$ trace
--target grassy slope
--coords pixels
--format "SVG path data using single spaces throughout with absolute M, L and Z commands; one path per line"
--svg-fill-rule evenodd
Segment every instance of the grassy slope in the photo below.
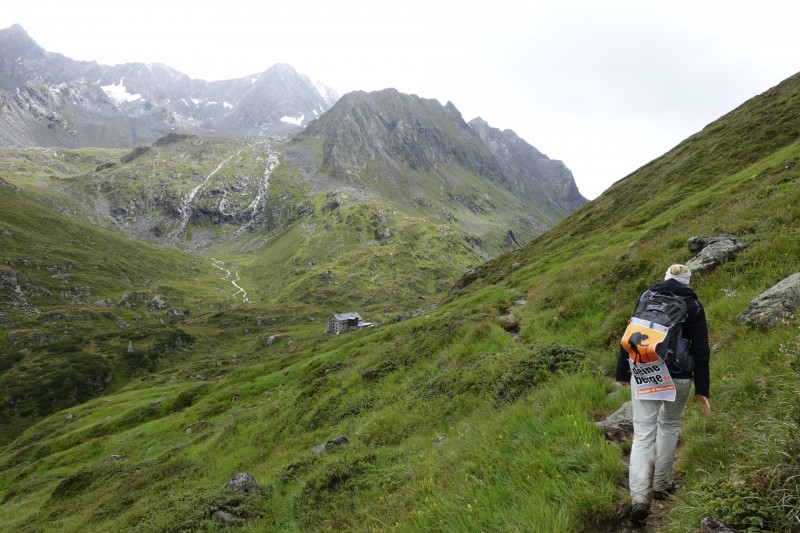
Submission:
M 68 424 L 61 413 L 41 421 L 0 453 L 0 521 L 7 530 L 100 531 L 113 527 L 132 531 L 214 529 L 209 514 L 220 507 L 251 520 L 242 531 L 317 531 L 367 528 L 377 531 L 584 530 L 593 522 L 614 520 L 626 500 L 622 450 L 604 441 L 592 422 L 620 405 L 627 395 L 610 381 L 618 338 L 637 293 L 660 277 L 669 262 L 688 260 L 687 237 L 728 232 L 751 244 L 736 260 L 692 281 L 706 306 L 713 346 L 712 377 L 713 418 L 704 419 L 692 408 L 687 417 L 679 474 L 683 485 L 665 527 L 672 531 L 692 530 L 709 513 L 743 530 L 791 531 L 797 526 L 798 488 L 798 380 L 800 333 L 796 319 L 766 331 L 748 329 L 735 319 L 751 298 L 800 268 L 800 193 L 798 187 L 800 80 L 792 79 L 729 115 L 623 181 L 524 249 L 482 266 L 482 276 L 453 301 L 421 317 L 357 334 L 326 337 L 317 325 L 297 325 L 269 347 L 258 340 L 272 319 L 268 308 L 241 308 L 193 317 L 186 329 L 217 340 L 206 356 L 138 381 L 118 394 L 82 404 Z M 237 497 L 221 490 L 226 480 L 242 469 L 255 475 L 262 487 L 258 495 Z M 309 448 L 341 433 L 349 437 L 351 445 L 313 456 Z M 521 321 L 519 341 L 502 329 L 500 316 L 512 311 Z M 632 205 L 629 198 L 645 189 L 654 193 Z M 124 457 L 120 462 L 103 462 L 113 453 Z M 202 370 L 206 381 L 192 377 Z
M 173 343 L 186 336 L 177 324 L 178 318 L 169 314 L 172 309 L 188 316 L 204 309 L 210 299 L 223 298 L 227 291 L 209 262 L 186 254 L 135 242 L 75 221 L 45 207 L 31 194 L 0 186 L 0 228 L 6 232 L 0 243 L 3 261 L 1 268 L 16 272 L 24 297 L 20 297 L 10 288 L 3 289 L 0 305 L 0 345 L 2 404 L 2 442 L 6 443 L 24 427 L 40 416 L 115 389 L 129 381 L 131 376 L 163 365 L 165 357 L 180 350 Z M 164 302 L 164 309 L 154 309 L 148 304 L 158 294 Z M 130 305 L 118 305 L 127 293 Z

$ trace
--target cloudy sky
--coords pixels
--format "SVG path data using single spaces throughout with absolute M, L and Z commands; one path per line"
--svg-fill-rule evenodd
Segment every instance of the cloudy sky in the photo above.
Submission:
M 720 116 L 800 70 L 800 3 L 795 0 L 602 0 L 405 0 L 396 3 L 373 0 L 227 0 L 223 2 L 160 0 L 115 3 L 96 0 L 40 0 L 36 2 L 5 2 L 0 14 L 0 29 L 18 23 L 45 49 L 79 60 L 93 60 L 109 65 L 130 62 L 162 62 L 193 77 L 209 80 L 239 78 L 265 70 L 276 63 L 287 63 L 310 78 L 328 84 L 341 94 L 354 90 L 377 90 L 389 87 L 442 102 L 453 101 L 467 121 L 479 115 L 496 128 L 511 130 L 551 158 L 562 160 L 571 169 L 583 195 L 593 199 L 614 182 L 667 151 Z

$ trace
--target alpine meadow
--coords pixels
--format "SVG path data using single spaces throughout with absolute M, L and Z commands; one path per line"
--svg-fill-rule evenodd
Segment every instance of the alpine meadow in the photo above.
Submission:
M 644 531 L 697 531 L 704 517 L 714 517 L 736 531 L 800 531 L 800 288 L 779 300 L 780 314 L 754 325 L 743 314 L 755 298 L 800 271 L 800 73 L 720 118 L 587 203 L 561 161 L 552 161 L 509 131 L 500 132 L 481 120 L 465 122 L 453 103 L 446 105 L 390 90 L 343 95 L 336 103 L 305 99 L 294 115 L 280 108 L 257 124 L 232 116 L 217 136 L 199 126 L 203 107 L 195 102 L 193 128 L 177 132 L 179 107 L 137 108 L 135 119 L 97 112 L 78 124 L 75 101 L 106 96 L 75 81 L 42 99 L 0 92 L 0 532 L 630 532 L 626 458 L 631 436 L 610 441 L 598 424 L 631 399 L 613 380 L 621 336 L 637 298 L 670 264 L 690 262 L 692 237 L 728 236 L 747 246 L 691 278 L 706 309 L 711 343 L 711 416 L 689 404 L 678 451 L 678 490 L 662 506 Z M 334 314 L 356 312 L 373 326 L 338 334 L 327 333 Z M 127 145 L 68 145 L 63 139 L 102 139 L 102 131 L 131 133 Z M 309 89 L 286 65 L 261 78 Z M 279 117 L 296 116 L 303 110 L 326 108 L 303 128 L 290 128 Z M 200 88 L 232 100 L 237 87 L 262 90 L 257 82 Z M 244 92 L 239 101 L 262 101 L 266 92 Z M 48 93 L 29 81 L 26 95 Z

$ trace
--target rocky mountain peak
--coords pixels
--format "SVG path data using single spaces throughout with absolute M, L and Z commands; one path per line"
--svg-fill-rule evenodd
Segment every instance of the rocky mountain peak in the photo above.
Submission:
M 152 141 L 173 130 L 196 134 L 233 136 L 272 133 L 301 127 L 325 112 L 339 98 L 334 91 L 321 84 L 315 84 L 288 64 L 278 64 L 259 74 L 233 80 L 213 81 L 195 80 L 163 64 L 130 63 L 111 66 L 99 65 L 95 62 L 80 62 L 44 50 L 30 38 L 21 26 L 15 25 L 0 32 L 0 102 L 7 103 L 0 111 L 0 146 L 61 146 L 73 148 L 85 146 L 125 146 Z M 15 97 L 13 92 L 31 83 L 42 85 L 35 90 L 43 94 L 62 92 L 61 85 L 85 85 L 82 93 L 96 95 L 101 88 L 112 108 L 94 106 L 96 98 L 61 99 L 49 97 L 43 100 Z
M 499 169 L 493 165 L 491 154 L 463 120 L 454 105 L 443 106 L 436 100 L 402 93 L 392 88 L 371 92 L 355 91 L 346 95 L 322 118 L 309 125 L 304 135 L 325 138 L 323 158 L 326 166 L 335 173 L 346 174 L 356 173 L 373 160 L 389 166 L 404 164 L 418 171 L 427 171 L 441 164 L 458 164 L 488 176 L 499 177 Z
M 29 78 L 27 65 L 32 62 L 41 61 L 46 55 L 45 50 L 29 37 L 21 25 L 16 24 L 8 28 L 0 31 L 0 89 L 10 89 L 20 85 Z
M 587 201 L 579 194 L 571 173 L 562 162 L 551 160 L 509 130 L 502 132 L 479 118 L 467 123 L 453 102 L 442 105 L 436 100 L 405 94 L 391 88 L 373 92 L 354 91 L 343 96 L 325 116 L 310 124 L 300 137 L 323 139 L 323 163 L 330 172 L 344 176 L 357 176 L 369 167 L 377 165 L 389 169 L 404 165 L 421 172 L 440 171 L 447 165 L 461 166 L 529 200 L 546 203 L 553 202 L 552 208 L 562 216 Z

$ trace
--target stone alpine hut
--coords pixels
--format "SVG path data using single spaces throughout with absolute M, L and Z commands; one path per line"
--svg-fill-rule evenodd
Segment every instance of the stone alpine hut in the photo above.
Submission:
M 337 334 L 351 330 L 357 330 L 373 326 L 373 324 L 369 322 L 365 322 L 361 316 L 356 312 L 348 312 L 335 314 L 329 319 L 328 323 L 327 332 Z

